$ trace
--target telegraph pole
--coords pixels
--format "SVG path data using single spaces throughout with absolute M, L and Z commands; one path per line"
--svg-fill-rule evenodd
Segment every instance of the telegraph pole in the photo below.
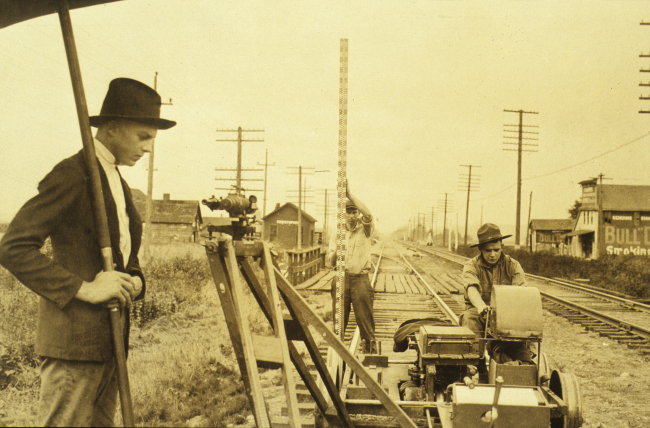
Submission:
M 263 195 L 264 193 L 263 202 L 263 217 L 267 216 L 266 215 L 266 211 L 267 191 L 267 176 L 268 166 L 275 166 L 275 163 L 271 164 L 268 163 L 268 149 L 266 149 L 265 162 L 263 165 L 264 167 L 264 186 Z M 263 166 L 259 163 L 258 161 L 258 166 Z
M 323 231 L 323 245 L 328 245 L 326 240 L 328 236 L 328 219 L 330 207 L 329 198 L 330 194 L 328 194 L 329 189 L 317 189 L 317 192 L 323 192 L 324 196 L 323 212 L 318 211 L 317 214 L 324 214 Z M 316 206 L 317 209 L 321 207 Z M 334 192 L 333 190 L 330 191 Z
M 255 129 L 245 130 L 240 127 L 236 129 L 217 129 L 216 132 L 237 132 L 237 139 L 217 139 L 216 142 L 237 142 L 237 169 L 214 169 L 217 171 L 236 171 L 235 185 L 230 187 L 236 187 L 236 195 L 242 195 L 243 193 L 242 181 L 263 181 L 260 179 L 242 179 L 242 171 L 262 171 L 262 169 L 242 169 L 242 142 L 263 142 L 265 139 L 243 139 L 243 132 L 264 132 L 264 129 Z M 232 179 L 226 178 L 217 178 L 214 180 L 223 180 L 232 181 Z M 233 190 L 230 188 L 214 188 L 218 190 Z M 262 191 L 259 189 L 248 189 L 246 190 L 258 191 Z
M 425 213 L 421 213 L 422 217 L 421 228 L 422 232 L 420 236 L 420 240 L 423 240 L 424 238 L 426 222 Z
M 503 142 L 504 144 L 513 145 L 517 144 L 518 160 L 517 198 L 516 215 L 516 225 L 515 248 L 518 249 L 520 244 L 520 227 L 521 205 L 521 184 L 522 180 L 521 176 L 522 166 L 522 152 L 525 151 L 534 152 L 537 150 L 524 150 L 522 146 L 530 146 L 537 147 L 537 144 L 524 144 L 522 140 L 532 140 L 537 141 L 537 138 L 533 138 L 523 137 L 523 134 L 532 134 L 537 135 L 539 132 L 523 131 L 523 127 L 539 127 L 532 125 L 523 125 L 523 114 L 540 114 L 537 112 L 518 110 L 503 110 L 506 112 L 519 113 L 519 118 L 518 131 L 512 130 L 514 129 L 505 128 L 503 132 L 518 132 L 518 137 L 504 135 L 504 138 L 518 138 L 518 143 Z M 517 125 L 504 124 L 505 127 L 510 127 L 517 126 Z M 516 151 L 512 149 L 502 149 L 508 151 Z
M 481 177 L 475 177 L 474 187 L 472 187 L 472 167 L 480 168 L 480 166 L 474 165 L 459 165 L 462 167 L 467 167 L 469 168 L 467 176 L 461 174 L 459 186 L 465 186 L 466 184 L 467 196 L 466 209 L 465 228 L 464 245 L 467 246 L 468 227 L 469 209 L 470 195 L 471 191 L 479 191 L 478 187 L 480 183 L 475 182 Z M 458 190 L 464 190 L 463 188 Z M 466 179 L 466 183 L 464 182 Z
M 431 210 L 431 230 L 432 244 L 433 246 L 433 241 L 435 237 L 434 220 L 435 219 L 434 214 L 434 208 L 432 205 Z
M 642 73 L 650 73 L 650 68 L 641 68 L 639 71 Z M 650 87 L 650 82 L 646 83 L 642 82 L 638 84 L 641 87 Z M 638 56 L 641 58 L 650 58 L 650 53 L 646 54 L 642 53 Z M 640 95 L 639 99 L 642 100 L 650 100 L 650 96 L 646 96 Z M 643 110 L 639 110 L 639 113 L 646 114 L 650 113 L 650 110 L 645 110 L 641 109 Z M 641 21 L 640 25 L 645 26 L 643 25 L 650 26 L 650 22 L 645 22 Z
M 598 233 L 596 250 L 596 254 L 594 258 L 599 258 L 605 253 L 604 250 L 605 247 L 604 242 L 604 230 L 603 207 L 603 201 L 604 197 L 603 188 L 602 189 L 604 179 L 610 180 L 613 178 L 606 178 L 602 172 L 598 176 L 599 183 L 597 187 L 598 218 Z
M 446 241 L 446 226 L 447 214 L 449 206 L 451 203 L 451 201 L 448 201 L 448 193 L 444 193 L 445 196 L 444 201 L 439 201 L 439 206 L 438 208 L 443 210 L 444 214 L 443 221 L 443 241 L 442 245 L 444 248 Z
M 144 259 L 147 259 L 149 255 L 152 230 L 151 220 L 153 208 L 153 201 L 152 197 L 153 189 L 154 156 L 155 138 L 152 142 L 151 150 L 149 154 L 148 179 L 147 192 L 145 223 L 145 238 Z M 154 90 L 157 91 L 157 79 L 158 73 L 156 70 L 154 80 Z M 172 101 L 171 97 L 167 103 L 163 102 L 162 105 L 172 105 Z
M 286 167 L 293 169 L 298 169 L 298 173 L 292 172 L 288 172 L 288 174 L 298 174 L 298 210 L 298 219 L 297 242 L 297 248 L 298 250 L 302 249 L 302 207 L 303 191 L 302 178 L 303 174 L 314 174 L 314 172 L 303 172 L 303 168 L 309 170 L 315 168 L 311 167 L 305 167 L 299 166 L 297 167 Z
M 529 245 L 530 229 L 531 215 L 532 201 L 532 196 L 533 192 L 531 190 L 530 194 L 529 205 L 528 220 L 527 224 L 526 243 L 526 247 L 527 249 Z

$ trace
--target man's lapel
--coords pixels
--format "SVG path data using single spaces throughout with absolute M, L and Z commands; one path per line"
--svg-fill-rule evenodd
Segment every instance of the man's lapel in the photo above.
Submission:
M 116 204 L 105 172 L 98 159 L 98 167 L 101 180 L 107 218 L 113 256 L 113 261 L 117 266 L 117 270 L 124 271 L 124 262 L 120 248 L 120 240 L 119 223 Z

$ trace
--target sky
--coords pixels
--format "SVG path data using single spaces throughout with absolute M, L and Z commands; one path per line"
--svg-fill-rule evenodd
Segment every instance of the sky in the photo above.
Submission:
M 523 120 L 533 152 L 523 154 L 521 225 L 523 242 L 530 203 L 532 219 L 568 218 L 567 211 L 580 196 L 580 181 L 604 174 L 607 184 L 650 185 L 650 116 L 638 112 L 650 109 L 649 89 L 638 85 L 649 81 L 650 59 L 638 55 L 650 52 L 650 23 L 650 0 L 528 1 L 517 0 L 333 1 L 324 2 L 243 0 L 205 1 L 129 0 L 70 11 L 90 116 L 98 114 L 110 80 L 130 76 L 152 86 L 158 72 L 156 87 L 164 100 L 161 116 L 179 122 L 175 128 L 159 132 L 155 142 L 154 199 L 168 192 L 172 199 L 197 200 L 228 193 L 214 188 L 229 184 L 215 179 L 235 176 L 215 169 L 236 168 L 237 143 L 217 139 L 236 139 L 236 132 L 217 132 L 226 129 L 265 130 L 243 134 L 245 139 L 264 139 L 242 145 L 243 168 L 263 168 L 268 149 L 267 214 L 278 204 L 292 201 L 298 186 L 297 166 L 303 166 L 309 195 L 306 211 L 323 223 L 324 188 L 330 194 L 330 212 L 335 211 L 338 160 L 340 39 L 349 39 L 347 179 L 350 191 L 370 208 L 382 234 L 404 227 L 420 213 L 434 214 L 436 231 L 442 229 L 442 203 L 447 192 L 451 207 L 447 217 L 464 229 L 467 193 L 461 189 L 469 164 L 478 189 L 470 193 L 469 232 L 473 236 L 482 221 L 500 224 L 504 233 L 514 233 L 516 210 L 517 154 L 510 143 L 520 115 L 503 110 L 524 110 Z M 81 139 L 58 17 L 49 15 L 3 28 L 0 37 L 0 221 L 10 221 L 21 205 L 37 193 L 37 183 L 60 161 L 81 149 Z M 119 168 L 130 186 L 146 192 L 148 158 L 144 158 L 134 167 Z M 243 172 L 243 178 L 264 179 L 264 172 Z M 263 212 L 263 191 L 250 190 L 259 200 Z M 262 189 L 263 183 L 250 181 L 249 189 Z

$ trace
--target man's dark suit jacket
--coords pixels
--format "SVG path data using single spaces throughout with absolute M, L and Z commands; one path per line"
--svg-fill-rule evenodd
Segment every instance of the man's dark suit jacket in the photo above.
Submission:
M 17 213 L 0 242 L 0 263 L 26 286 L 41 296 L 40 301 L 35 350 L 38 355 L 70 360 L 105 361 L 113 357 L 113 352 L 108 311 L 104 305 L 94 305 L 74 298 L 83 281 L 92 282 L 103 266 L 93 212 L 90 178 L 81 152 L 60 162 L 38 185 L 39 194 L 27 202 Z M 141 241 L 142 231 L 141 219 L 133 204 L 130 188 L 122 178 L 127 211 L 130 221 L 130 231 L 132 244 L 130 258 L 125 264 L 119 246 L 119 228 L 116 205 L 103 169 L 98 161 L 116 270 L 141 277 L 144 286 L 137 299 L 141 299 L 145 293 L 144 280 L 137 256 Z M 53 250 L 53 260 L 43 254 L 39 250 L 50 236 Z M 121 318 L 126 321 L 125 338 L 128 344 L 128 312 Z

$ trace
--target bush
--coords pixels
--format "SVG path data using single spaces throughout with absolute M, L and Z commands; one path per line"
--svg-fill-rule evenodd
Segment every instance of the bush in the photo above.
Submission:
M 142 270 L 147 282 L 145 298 L 134 303 L 131 308 L 131 314 L 134 325 L 142 327 L 147 323 L 162 316 L 175 313 L 182 304 L 195 305 L 199 303 L 201 287 L 206 280 L 212 279 L 207 260 L 203 258 L 195 258 L 188 252 L 183 256 L 177 256 L 167 260 L 161 260 L 155 259 Z

